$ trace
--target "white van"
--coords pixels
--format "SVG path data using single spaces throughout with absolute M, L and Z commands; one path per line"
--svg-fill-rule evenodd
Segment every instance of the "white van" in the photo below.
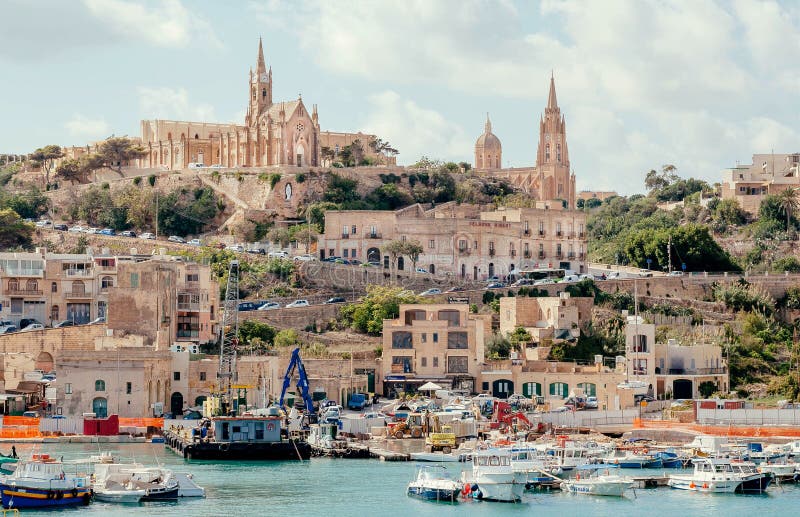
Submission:
M 188 166 L 189 169 L 197 169 L 206 168 L 205 164 L 201 163 L 189 163 Z
M 268 257 L 271 258 L 288 258 L 289 254 L 285 251 L 279 250 L 281 251 L 271 251 L 268 253 Z
M 562 281 L 564 283 L 572 283 L 579 282 L 581 279 L 579 275 L 573 274 L 569 274 L 571 275 L 566 275 Z

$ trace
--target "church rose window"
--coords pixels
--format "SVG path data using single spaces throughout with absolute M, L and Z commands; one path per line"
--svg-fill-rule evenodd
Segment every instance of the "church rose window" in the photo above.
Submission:
M 304 131 L 304 125 L 302 123 L 298 123 L 296 127 L 297 131 L 300 132 Z

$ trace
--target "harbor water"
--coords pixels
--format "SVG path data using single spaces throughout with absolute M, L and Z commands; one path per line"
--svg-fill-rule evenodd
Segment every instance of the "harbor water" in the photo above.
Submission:
M 521 503 L 497 503 L 474 501 L 455 503 L 434 503 L 414 499 L 406 496 L 406 485 L 414 477 L 415 463 L 317 458 L 308 461 L 259 463 L 239 462 L 225 463 L 187 462 L 164 448 L 163 444 L 99 444 L 38 444 L 17 446 L 18 452 L 25 456 L 34 451 L 69 460 L 83 458 L 101 451 L 109 451 L 127 461 L 134 460 L 144 464 L 160 463 L 176 471 L 191 472 L 198 484 L 206 488 L 207 497 L 180 500 L 176 502 L 154 502 L 126 505 L 93 502 L 90 506 L 54 511 L 24 511 L 24 516 L 51 515 L 55 512 L 78 512 L 89 515 L 182 515 L 205 516 L 274 515 L 376 516 L 517 515 L 558 516 L 573 515 L 612 516 L 616 517 L 653 514 L 689 516 L 726 515 L 796 515 L 800 504 L 800 485 L 788 484 L 772 487 L 763 495 L 702 494 L 666 488 L 638 489 L 624 498 L 609 498 L 551 492 L 528 492 Z M 659 474 L 663 471 L 623 470 L 622 475 Z M 446 468 L 455 477 L 465 465 L 451 462 Z

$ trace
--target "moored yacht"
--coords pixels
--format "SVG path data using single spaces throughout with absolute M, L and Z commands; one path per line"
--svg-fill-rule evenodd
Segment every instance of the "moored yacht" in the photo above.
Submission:
M 701 492 L 724 493 L 759 493 L 765 491 L 772 479 L 770 474 L 759 472 L 754 464 L 750 462 L 734 461 L 718 458 L 699 458 L 693 460 L 694 470 L 692 474 L 670 474 L 668 485 L 674 488 Z
M 472 463 L 472 470 L 462 473 L 462 481 L 468 485 L 469 491 L 475 498 L 496 501 L 515 502 L 520 500 L 526 485 L 527 477 L 524 472 L 514 472 L 511 463 L 511 451 L 507 449 L 493 449 L 476 450 L 473 454 Z

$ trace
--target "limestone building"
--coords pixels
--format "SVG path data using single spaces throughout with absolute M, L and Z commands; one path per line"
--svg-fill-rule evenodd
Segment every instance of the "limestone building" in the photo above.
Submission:
M 335 256 L 367 262 L 382 262 L 388 269 L 390 257 L 381 252 L 381 245 L 394 240 L 418 240 L 423 248 L 416 265 L 434 274 L 453 274 L 465 279 L 482 280 L 523 270 L 545 268 L 564 268 L 580 273 L 586 273 L 586 215 L 583 211 L 567 210 L 558 202 L 538 202 L 534 208 L 504 208 L 484 210 L 479 206 L 450 202 L 425 211 L 419 204 L 393 211 L 361 211 L 357 210 L 329 211 L 325 212 L 325 233 L 318 243 L 321 258 Z M 408 270 L 412 266 L 401 256 L 396 263 L 399 270 Z
M 737 201 L 742 209 L 752 215 L 757 215 L 761 203 L 766 196 L 779 193 L 787 189 L 795 189 L 800 187 L 800 153 L 784 154 L 776 154 L 759 154 L 753 155 L 752 164 L 740 165 L 724 171 L 721 186 L 721 195 L 723 199 L 731 199 Z
M 571 172 L 566 133 L 566 123 L 557 101 L 554 77 L 551 77 L 548 102 L 539 124 L 539 137 L 535 167 L 501 168 L 502 147 L 499 140 L 492 132 L 492 127 L 487 115 L 484 134 L 479 137 L 475 146 L 475 160 L 473 165 L 476 170 L 496 177 L 505 179 L 515 186 L 530 194 L 533 198 L 540 201 L 563 200 L 571 208 L 575 207 L 576 200 L 575 175 Z

